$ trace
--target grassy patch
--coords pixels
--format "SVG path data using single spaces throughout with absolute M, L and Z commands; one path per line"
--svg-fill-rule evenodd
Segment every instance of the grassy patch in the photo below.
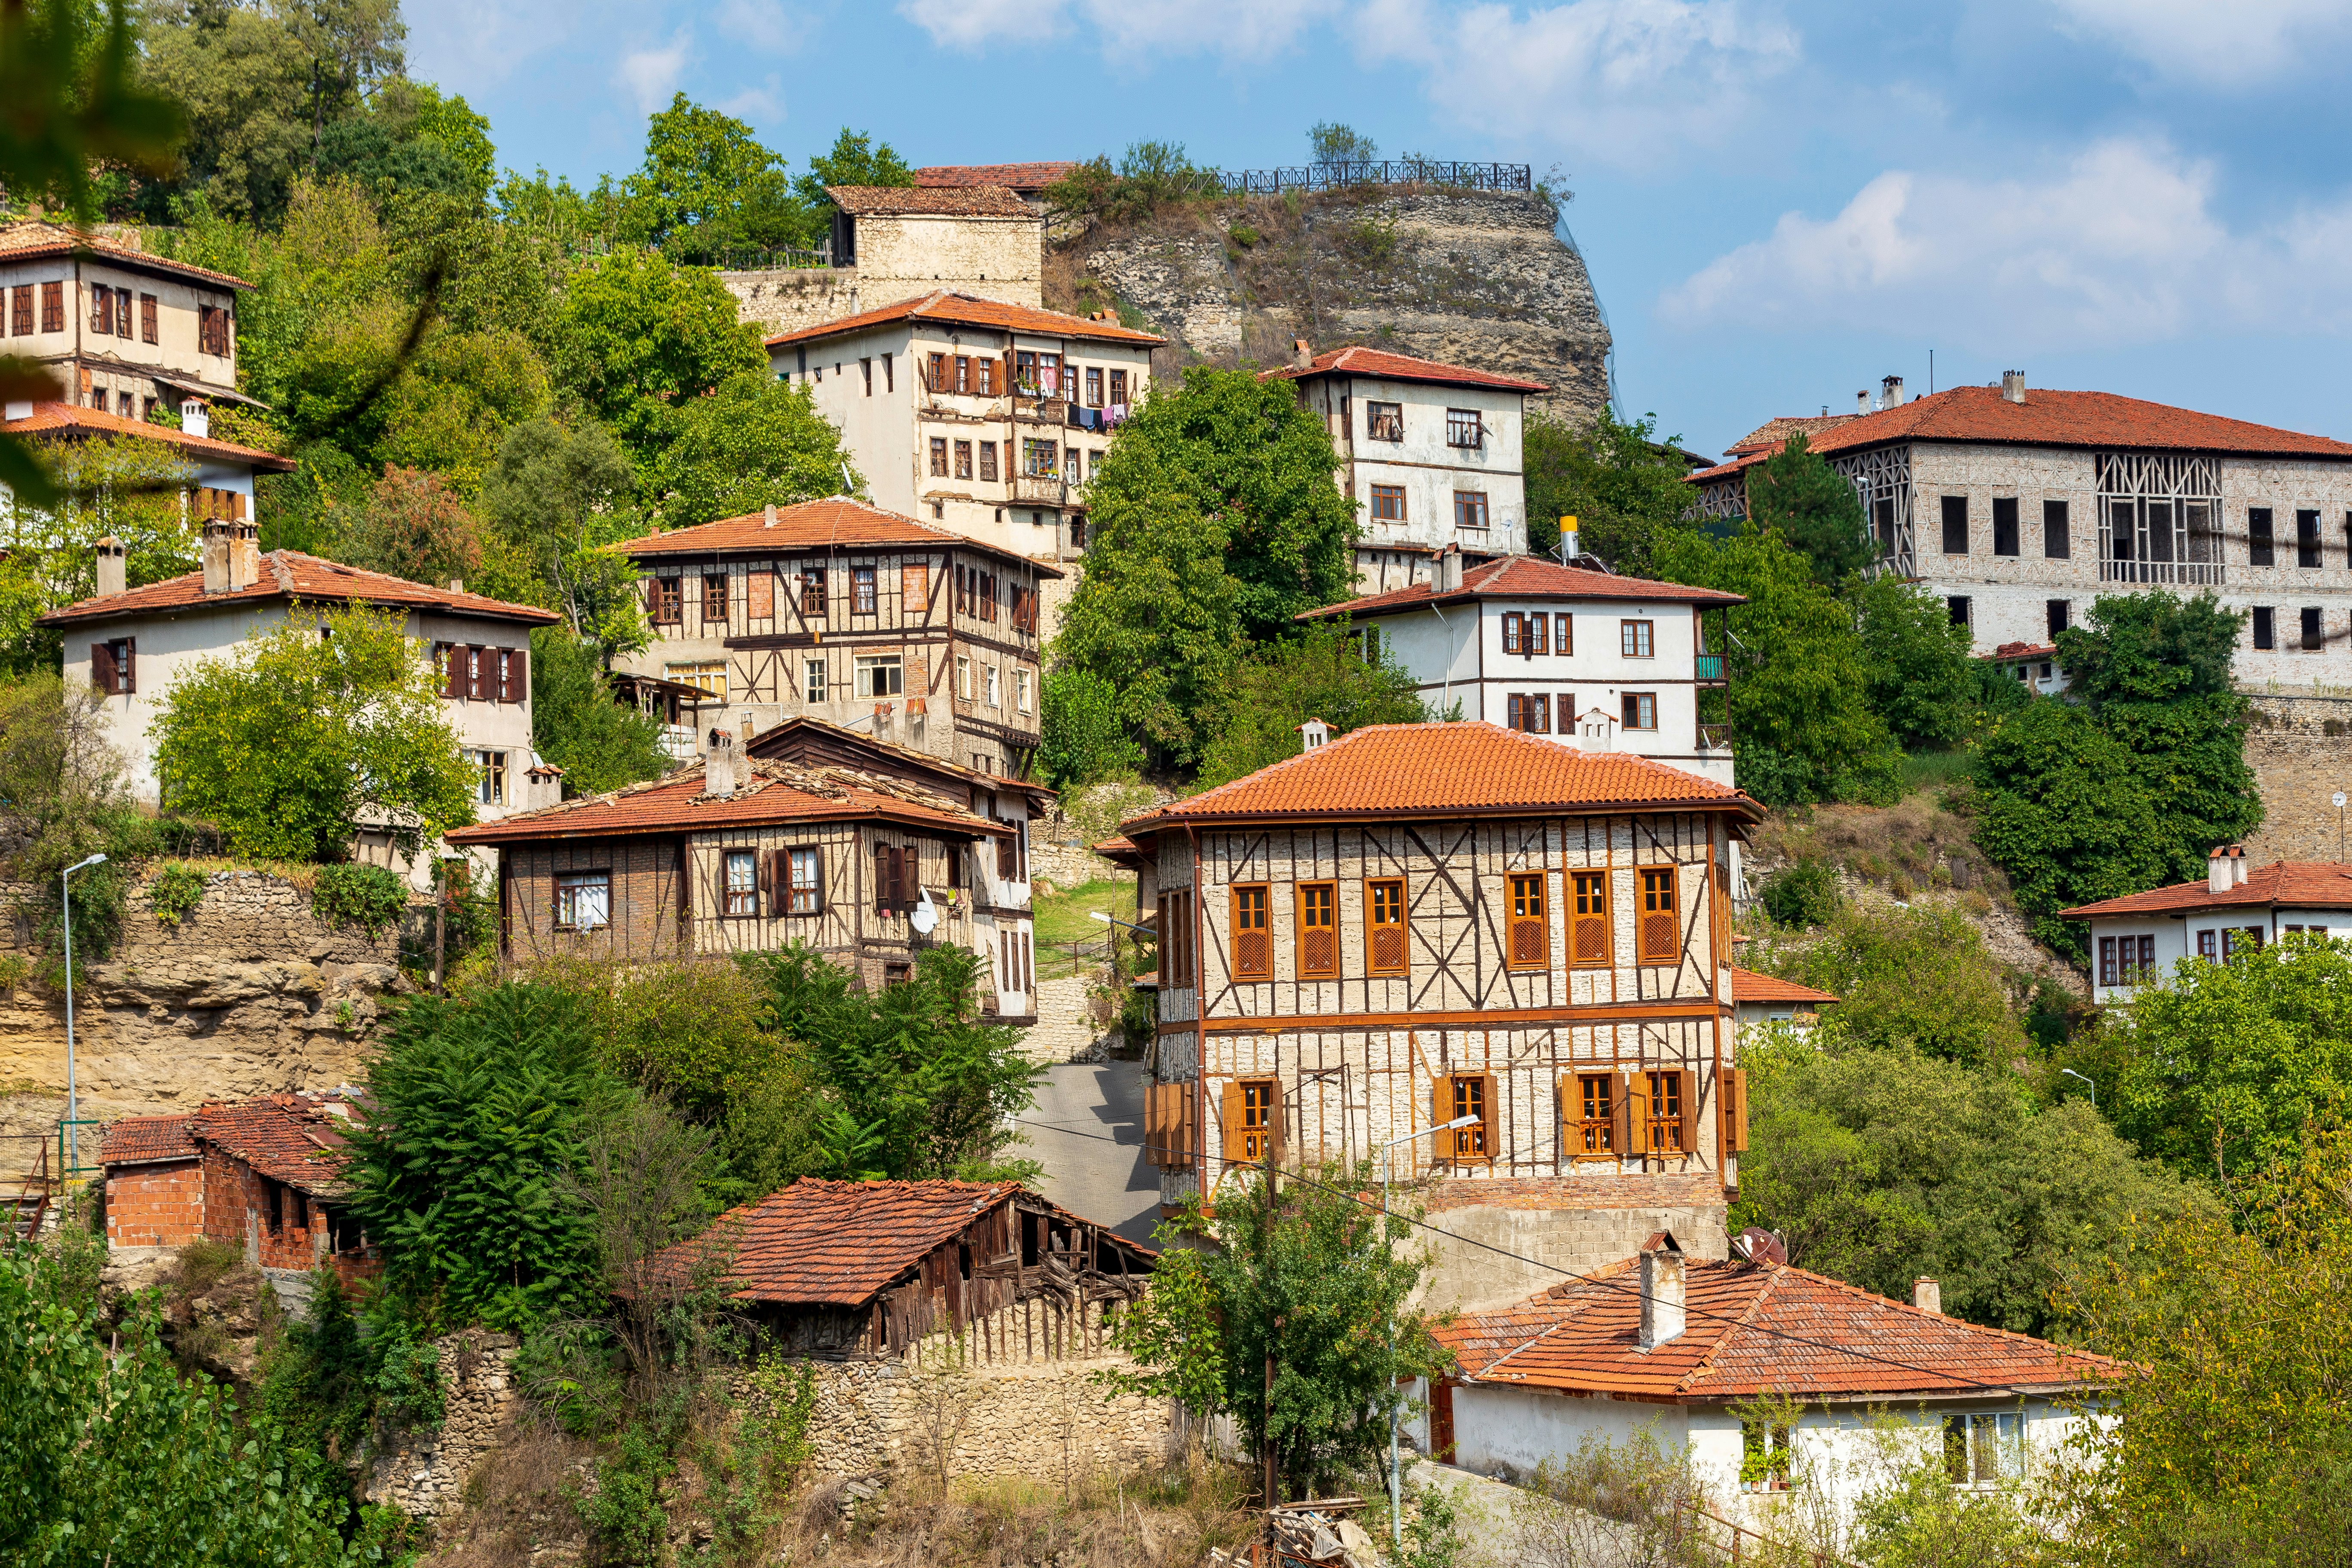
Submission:
M 1908 753 L 1903 757 L 1901 772 L 1903 792 L 1907 795 L 1927 790 L 1940 790 L 1962 780 L 1969 773 L 1972 758 L 1969 752 L 1962 750 Z
M 1130 881 L 1098 879 L 1034 900 L 1037 970 L 1041 977 L 1056 977 L 1080 971 L 1099 971 L 1104 940 L 1116 929 L 1090 918 L 1096 910 L 1129 922 L 1134 920 L 1135 884 Z M 1073 966 L 1070 942 L 1081 943 L 1088 950 Z M 1130 933 L 1122 933 L 1122 949 L 1131 947 Z

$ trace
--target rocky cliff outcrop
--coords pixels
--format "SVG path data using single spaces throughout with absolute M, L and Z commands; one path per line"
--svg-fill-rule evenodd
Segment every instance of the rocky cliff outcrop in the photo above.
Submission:
M 1136 225 L 1095 224 L 1056 237 L 1046 259 L 1046 305 L 1080 313 L 1116 304 L 1172 339 L 1163 369 L 1192 363 L 1286 363 L 1295 338 L 1306 337 L 1317 353 L 1354 342 L 1541 381 L 1554 389 L 1545 401 L 1554 413 L 1581 424 L 1606 404 L 1609 338 L 1582 257 L 1560 237 L 1554 203 L 1544 195 L 1389 187 L 1181 205 Z

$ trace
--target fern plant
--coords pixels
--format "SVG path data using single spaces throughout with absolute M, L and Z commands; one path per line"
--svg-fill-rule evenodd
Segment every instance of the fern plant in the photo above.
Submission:
M 311 900 L 312 912 L 331 927 L 359 926 L 372 941 L 399 919 L 407 906 L 407 887 L 398 876 L 385 868 L 367 865 L 347 864 L 323 867 L 318 874 Z
M 206 883 L 205 875 L 177 862 L 165 865 L 157 873 L 149 889 L 150 908 L 161 923 L 176 928 L 201 900 Z

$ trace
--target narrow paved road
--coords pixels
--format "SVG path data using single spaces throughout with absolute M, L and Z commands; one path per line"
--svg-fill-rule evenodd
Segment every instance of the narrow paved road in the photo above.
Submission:
M 1144 1157 L 1142 1064 L 1130 1060 L 1091 1065 L 1066 1064 L 1049 1067 L 1040 1082 L 1035 1105 L 1021 1120 L 1029 1152 L 1045 1163 L 1042 1189 L 1050 1201 L 1083 1217 L 1109 1226 L 1120 1237 L 1149 1245 L 1158 1218 L 1158 1173 Z

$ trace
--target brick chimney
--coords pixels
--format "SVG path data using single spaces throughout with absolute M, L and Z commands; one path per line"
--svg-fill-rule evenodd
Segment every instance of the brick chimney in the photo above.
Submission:
M 2013 404 L 2022 405 L 2026 399 L 2025 377 L 2022 372 L 2011 370 L 2004 372 L 2001 380 L 2001 394 L 2004 400 Z
M 1904 379 L 1898 375 L 1891 375 L 1882 378 L 1882 406 L 1891 408 L 1901 405 L 1905 402 Z
M 1917 1310 L 1941 1315 L 1939 1282 L 1935 1279 L 1920 1277 L 1915 1279 L 1912 1294 L 1912 1304 Z
M 740 787 L 738 760 L 733 735 L 725 730 L 715 728 L 709 731 L 709 742 L 704 758 L 706 795 L 719 799 L 730 799 Z
M 236 523 L 227 519 L 212 519 L 205 522 L 201 548 L 203 591 L 208 595 L 230 592 L 235 585 L 234 577 Z
M 1668 1231 L 1654 1233 L 1644 1245 L 1640 1255 L 1641 1300 L 1639 1331 L 1639 1347 L 1648 1351 L 1682 1335 L 1685 1329 L 1685 1270 L 1683 1251 Z
M 123 594 L 127 589 L 127 571 L 126 548 L 119 539 L 108 534 L 96 542 L 96 594 L 102 597 Z
M 1307 340 L 1299 338 L 1294 340 L 1292 354 L 1292 364 L 1295 369 L 1307 370 L 1312 366 L 1313 357 Z

